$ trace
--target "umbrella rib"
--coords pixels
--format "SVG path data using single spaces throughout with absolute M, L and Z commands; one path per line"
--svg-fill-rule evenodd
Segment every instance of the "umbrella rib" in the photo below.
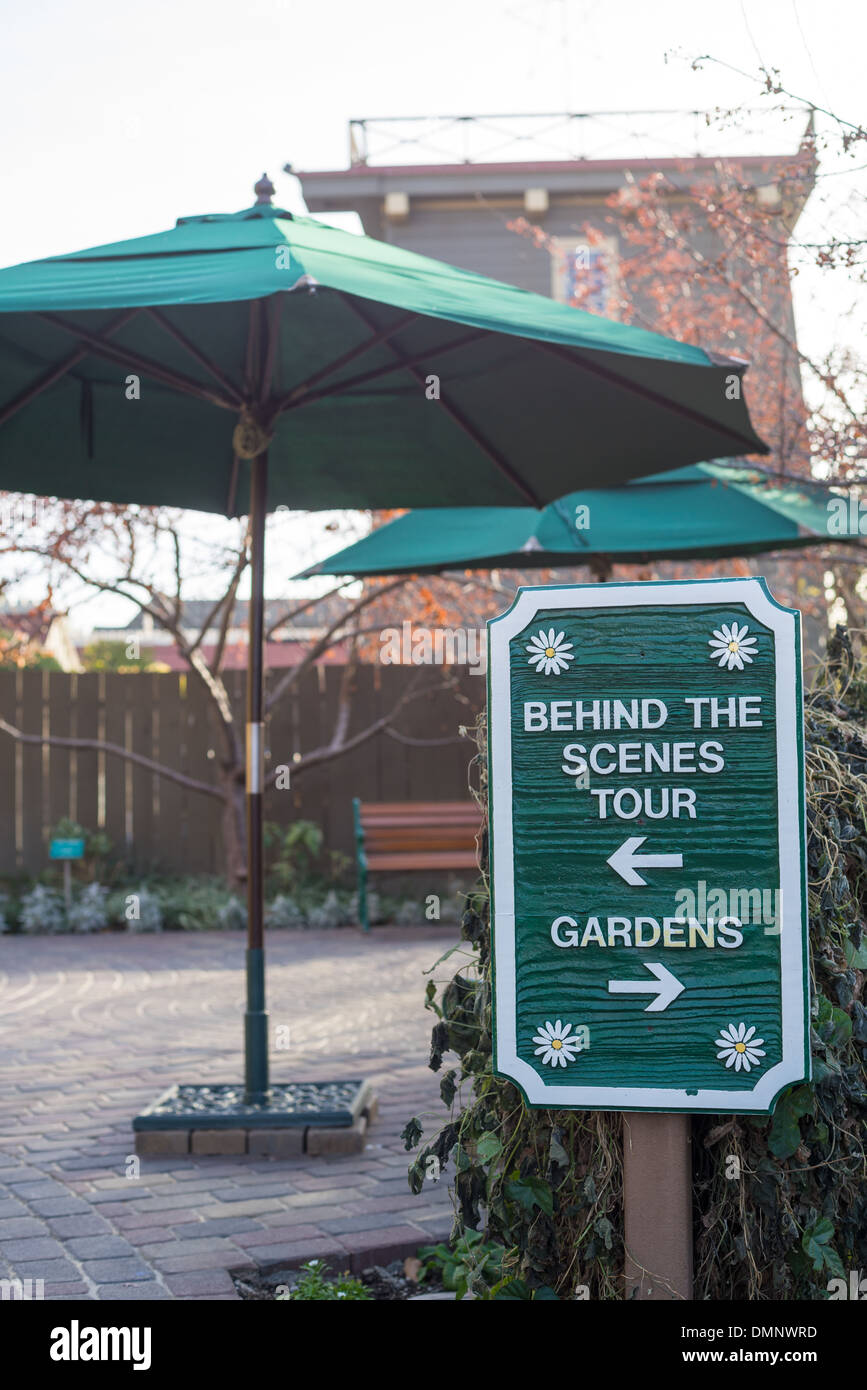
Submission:
M 392 343 L 384 344 L 397 359 L 393 362 L 343 380 L 321 390 L 309 393 L 284 409 L 294 409 L 321 399 L 340 394 L 355 387 L 405 368 L 414 373 L 417 379 L 421 379 L 415 368 L 418 362 L 427 361 L 433 356 L 455 350 L 484 336 L 484 330 L 475 330 L 440 346 L 431 347 L 413 357 L 405 358 Z
M 303 382 L 295 386 L 278 401 L 278 409 L 282 411 L 295 403 L 296 398 L 306 395 L 316 383 L 380 343 L 385 341 L 419 316 L 412 312 L 401 317 L 396 323 L 373 334 L 363 342 L 355 346 L 314 373 Z
M 134 368 L 180 391 L 224 408 L 234 409 L 234 402 L 194 381 L 126 348 L 106 342 L 102 336 L 91 333 L 50 313 L 40 313 L 39 317 L 80 340 L 94 353 L 111 361 Z
M 189 353 L 225 390 L 236 406 L 240 407 L 242 400 L 240 391 L 227 375 L 174 325 L 157 309 L 151 306 L 145 306 L 145 311 Z
M 4 423 L 33 399 L 43 392 L 87 355 L 89 349 L 81 346 L 53 367 L 0 409 L 0 426 Z M 126 310 L 112 321 L 106 330 L 107 333 L 115 332 L 137 314 L 138 309 Z
M 529 485 L 508 463 L 499 452 L 463 414 L 458 408 L 441 397 L 439 403 L 448 415 L 468 436 L 531 505 L 540 509 L 543 505 L 542 501 Z M 415 365 L 415 359 L 406 358 L 393 343 L 387 343 L 389 351 L 398 358 L 398 365 L 407 369 L 420 385 L 424 386 L 424 378 Z M 370 326 L 367 316 L 360 306 L 347 296 L 346 301 L 359 317 Z M 446 350 L 462 340 L 454 340 L 452 344 L 444 345 L 442 350 Z M 485 336 L 480 332 L 468 336 L 472 338 Z M 428 352 L 422 357 L 428 357 L 432 354 Z
M 255 353 L 258 337 L 259 317 L 261 306 L 261 299 L 251 300 L 249 307 L 245 356 L 244 394 L 251 399 L 253 395 L 253 382 L 255 374 Z
M 276 297 L 276 304 L 273 312 L 269 317 L 267 300 L 263 304 L 263 310 L 267 331 L 264 356 L 264 362 L 260 387 L 260 405 L 264 406 L 270 394 L 276 351 L 285 296 L 281 295 Z
M 724 433 L 746 445 L 748 453 L 770 453 L 770 449 L 761 440 L 752 439 L 689 407 L 672 400 L 649 388 L 632 381 L 622 374 L 587 359 L 577 352 L 568 350 L 559 345 L 540 339 L 528 339 L 536 346 L 571 364 L 595 374 L 674 413 L 678 413 L 694 422 L 713 429 L 717 433 Z

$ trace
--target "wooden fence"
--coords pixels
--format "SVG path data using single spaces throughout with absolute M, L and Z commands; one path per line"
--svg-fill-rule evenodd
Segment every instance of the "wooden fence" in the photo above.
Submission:
M 330 741 L 343 668 L 324 666 L 309 671 L 277 705 L 268 726 L 266 819 L 286 825 L 299 816 L 321 824 L 328 848 L 352 852 L 352 796 L 370 800 L 455 799 L 465 795 L 472 743 L 457 736 L 458 725 L 471 724 L 485 701 L 485 678 L 461 672 L 455 692 L 433 689 L 442 682 L 443 669 L 368 665 L 358 668 L 349 735 L 391 712 L 411 681 L 424 688 L 424 694 L 401 708 L 393 727 L 406 742 L 379 733 L 352 752 L 290 778 L 290 790 L 276 790 L 273 773 L 279 765 L 292 766 L 293 757 Z M 185 788 L 117 756 L 98 751 L 17 742 L 0 729 L 0 874 L 34 873 L 47 866 L 50 830 L 66 815 L 91 830 L 104 830 L 119 856 L 141 871 L 218 873 L 223 868 L 220 829 L 222 802 Z M 82 674 L 27 670 L 0 672 L 0 717 L 24 733 L 94 739 L 121 745 L 195 778 L 216 784 L 219 749 L 213 712 L 198 682 L 179 674 Z M 225 678 L 235 714 L 244 727 L 244 673 L 231 671 Z M 414 743 L 418 739 L 448 740 L 429 747 Z

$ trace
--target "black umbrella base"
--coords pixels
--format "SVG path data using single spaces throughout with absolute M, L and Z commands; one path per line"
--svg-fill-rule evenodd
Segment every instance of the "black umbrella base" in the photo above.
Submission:
M 133 1121 L 136 1154 L 151 1156 L 251 1155 L 261 1157 L 325 1156 L 358 1153 L 365 1147 L 367 1129 L 376 1117 L 377 1103 L 369 1082 L 354 1080 L 277 1083 L 271 1087 L 267 1103 L 247 1104 L 243 1085 L 173 1085 Z

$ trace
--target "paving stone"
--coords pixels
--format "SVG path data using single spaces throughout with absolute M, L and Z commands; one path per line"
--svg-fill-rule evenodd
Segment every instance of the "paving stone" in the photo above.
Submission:
M 148 1226 L 147 1228 L 137 1228 L 128 1232 L 129 1238 L 134 1247 L 144 1250 L 145 1245 L 169 1242 L 177 1239 L 173 1229 L 167 1226 L 163 1227 Z M 171 1213 L 173 1221 L 176 1214 Z
M 20 1260 L 41 1259 L 58 1259 L 64 1257 L 64 1248 L 59 1242 L 47 1236 L 40 1236 L 3 1242 L 2 1251 L 3 1256 L 10 1262 L 15 1263 Z
M 322 1165 L 311 1162 L 310 1166 L 314 1171 L 307 1169 L 291 1172 L 292 1185 L 300 1193 L 316 1193 L 326 1190 L 335 1191 L 341 1188 L 351 1188 L 362 1192 L 372 1185 L 372 1179 L 361 1172 L 357 1161 L 342 1166 L 338 1160 L 331 1160 L 323 1172 Z
M 100 1301 L 125 1301 L 168 1300 L 172 1299 L 172 1294 L 154 1279 L 135 1283 L 108 1283 L 100 1285 L 97 1290 L 97 1296 Z
M 163 1131 L 135 1131 L 135 1152 L 140 1155 L 186 1154 L 190 1152 L 190 1135 L 188 1130 L 171 1130 Z
M 90 1205 L 81 1198 L 67 1195 L 60 1197 L 51 1197 L 31 1200 L 28 1204 L 32 1212 L 40 1216 L 47 1218 L 58 1216 L 66 1216 L 90 1212 Z
M 45 1222 L 29 1217 L 13 1217 L 0 1220 L 0 1242 L 4 1242 L 18 1238 L 43 1235 L 47 1232 Z
M 251 1130 L 248 1134 L 248 1153 L 253 1156 L 296 1157 L 304 1153 L 304 1129 L 300 1127 L 283 1130 Z
M 206 1219 L 217 1218 L 230 1218 L 248 1216 L 257 1216 L 283 1211 L 280 1200 L 273 1199 L 250 1199 L 246 1201 L 227 1205 L 221 1203 L 200 1208 L 201 1216 Z
M 120 1258 L 81 1262 L 85 1274 L 96 1283 L 121 1283 L 154 1279 L 154 1271 L 136 1259 L 124 1259 Z
M 442 1198 L 435 1202 L 430 1200 L 423 1204 L 413 1200 L 408 1184 L 400 1195 L 378 1198 L 362 1198 L 349 1204 L 347 1210 L 352 1215 L 385 1214 L 403 1211 L 411 1205 L 418 1210 L 428 1211 L 452 1210 L 447 1188 L 443 1185 Z
M 327 1188 L 308 1193 L 300 1193 L 287 1201 L 287 1208 L 295 1209 L 316 1207 L 330 1205 L 342 1205 L 353 1197 L 362 1195 L 352 1189 L 342 1189 Z
M 177 1229 L 177 1236 L 180 1241 L 185 1241 L 210 1237 L 227 1236 L 248 1232 L 257 1228 L 257 1224 L 252 1217 L 237 1217 L 231 1216 L 202 1221 L 194 1224 L 184 1224 Z
M 342 1235 L 341 1241 L 351 1255 L 350 1268 L 356 1272 L 372 1263 L 387 1264 L 394 1260 L 415 1252 L 419 1245 L 427 1243 L 426 1233 L 408 1224 Z
M 232 1248 L 228 1238 L 211 1237 L 206 1239 L 180 1242 L 176 1239 L 151 1245 L 142 1245 L 139 1252 L 146 1260 L 157 1262 L 164 1257 L 188 1253 L 199 1253 Z
M 309 1127 L 306 1132 L 305 1146 L 307 1154 L 317 1156 L 340 1155 L 361 1153 L 364 1149 L 367 1126 L 367 1119 L 362 1115 L 351 1126 L 339 1129 Z
M 361 1232 L 382 1230 L 382 1214 L 368 1214 L 321 1222 L 322 1229 L 332 1234 L 337 1234 L 342 1237 L 344 1233 L 348 1235 Z
M 258 1248 L 268 1244 L 295 1243 L 321 1235 L 322 1227 L 318 1225 L 304 1224 L 288 1225 L 260 1230 L 237 1237 L 234 1244 L 242 1249 L 252 1244 Z
M 77 1236 L 93 1236 L 111 1232 L 111 1227 L 105 1219 L 92 1212 L 88 1209 L 85 1214 L 50 1218 L 48 1220 L 48 1226 L 52 1234 L 61 1240 Z
M 260 1268 L 265 1270 L 282 1267 L 295 1268 L 313 1258 L 322 1258 L 329 1261 L 336 1260 L 340 1269 L 348 1268 L 350 1257 L 344 1246 L 335 1240 L 321 1237 L 313 1241 L 288 1243 L 284 1245 L 268 1245 L 261 1247 L 248 1249 L 247 1254 Z
M 221 1203 L 233 1204 L 254 1199 L 272 1198 L 283 1199 L 293 1195 L 294 1189 L 286 1182 L 268 1185 L 262 1183 L 261 1179 L 254 1175 L 254 1181 L 245 1183 L 231 1188 L 214 1188 L 213 1197 Z
M 191 1131 L 190 1153 L 206 1155 L 245 1154 L 247 1147 L 247 1133 L 244 1129 L 230 1130 L 210 1130 L 203 1129 Z
M 254 1261 L 234 1248 L 228 1246 L 221 1251 L 206 1252 L 190 1255 L 170 1255 L 159 1259 L 159 1270 L 162 1275 L 214 1268 L 225 1269 L 238 1272 L 244 1270 L 252 1271 L 258 1268 Z
M 264 1214 L 259 1220 L 262 1227 L 268 1229 L 285 1224 L 319 1223 L 323 1220 L 349 1215 L 348 1208 L 336 1205 L 320 1207 L 303 1207 L 299 1208 L 289 1207 L 278 1213 Z
M 130 1238 L 136 1240 L 143 1240 L 147 1238 L 147 1230 L 151 1227 L 160 1227 L 165 1223 L 171 1222 L 172 1226 L 198 1220 L 198 1214 L 193 1211 L 171 1208 L 155 1211 L 142 1211 L 126 1210 L 115 1218 L 114 1225 L 122 1231 L 131 1233 Z M 141 1235 L 133 1234 L 142 1231 Z
M 213 1269 L 171 1274 L 165 1275 L 165 1284 L 171 1292 L 180 1295 L 213 1294 L 234 1291 L 231 1277 L 226 1270 Z
M 26 1181 L 19 1183 L 10 1180 L 8 1184 L 14 1195 L 26 1201 L 34 1198 L 55 1197 L 66 1197 L 67 1193 L 61 1185 L 51 1180 L 44 1179 L 39 1181 Z
M 73 1238 L 67 1241 L 67 1249 L 73 1257 L 80 1260 L 107 1259 L 122 1257 L 134 1257 L 136 1248 L 120 1236 L 101 1234 L 99 1235 Z
M 15 1276 L 22 1279 L 44 1279 L 47 1293 L 54 1290 L 54 1286 L 81 1280 L 81 1272 L 71 1261 L 62 1258 L 16 1261 L 14 1267 Z

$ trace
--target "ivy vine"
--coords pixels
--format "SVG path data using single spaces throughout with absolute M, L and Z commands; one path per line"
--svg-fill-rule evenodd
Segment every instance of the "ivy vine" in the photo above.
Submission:
M 864 1143 L 867 1108 L 867 1011 L 863 1003 L 867 942 L 867 664 L 856 664 L 847 633 L 838 628 L 828 647 L 828 659 L 805 703 L 813 1080 L 784 1092 L 772 1116 L 694 1116 L 693 1120 L 695 1298 L 730 1300 L 825 1299 L 832 1281 L 867 1266 L 867 1160 Z M 453 1245 L 477 1231 L 502 1248 L 502 1259 L 467 1269 L 467 1288 L 481 1298 L 623 1298 L 622 1117 L 612 1113 L 529 1109 L 517 1087 L 492 1072 L 491 967 L 487 834 L 485 825 L 480 852 L 481 880 L 462 913 L 461 943 L 435 964 L 458 963 L 450 979 L 427 984 L 425 1006 L 435 1014 L 429 1066 L 437 1072 L 454 1056 L 441 1078 L 440 1093 L 450 1117 L 413 1157 L 408 1174 L 413 1193 L 449 1168 L 455 1208 Z M 471 765 L 472 790 L 486 814 L 486 731 L 484 717 L 471 732 L 478 748 Z M 408 1152 L 424 1138 L 422 1122 L 414 1117 L 403 1132 Z

